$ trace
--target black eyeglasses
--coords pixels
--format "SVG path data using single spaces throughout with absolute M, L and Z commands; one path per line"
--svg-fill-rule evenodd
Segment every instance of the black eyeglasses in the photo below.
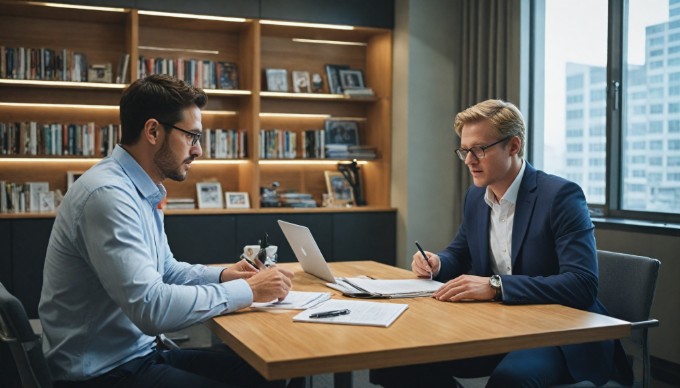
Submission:
M 159 121 L 164 126 L 173 128 L 182 132 L 189 136 L 191 136 L 191 141 L 190 145 L 195 146 L 199 141 L 203 133 L 199 132 L 194 132 L 186 130 L 170 124 Z
M 485 158 L 485 150 L 493 146 L 508 140 L 515 136 L 511 135 L 501 139 L 491 144 L 483 146 L 476 146 L 469 148 L 464 148 L 456 149 L 455 151 L 459 158 L 463 161 L 465 161 L 468 154 L 470 151 L 477 160 Z

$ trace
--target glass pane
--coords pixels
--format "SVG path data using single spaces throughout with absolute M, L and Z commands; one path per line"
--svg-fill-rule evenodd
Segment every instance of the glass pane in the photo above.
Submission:
M 603 204 L 605 200 L 605 125 L 607 42 L 607 0 L 548 0 L 545 4 L 545 37 L 544 58 L 535 58 L 543 62 L 545 74 L 543 101 L 537 101 L 537 110 L 542 103 L 544 122 L 536 124 L 543 127 L 543 170 L 559 175 L 577 183 L 582 187 L 589 203 Z
M 622 182 L 622 208 L 627 210 L 680 213 L 680 0 L 630 0 L 628 18 L 626 71 L 623 88 L 626 92 L 624 110 Z

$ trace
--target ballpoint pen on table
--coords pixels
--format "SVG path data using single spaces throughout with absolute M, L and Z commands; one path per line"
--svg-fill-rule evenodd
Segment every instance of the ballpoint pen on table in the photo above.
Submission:
M 416 245 L 429 269 L 430 275 L 430 280 L 432 280 L 433 276 L 433 272 L 428 260 L 428 258 L 425 252 L 418 242 L 419 241 L 415 241 L 415 245 Z
M 350 309 L 345 309 L 341 310 L 335 310 L 323 312 L 312 314 L 308 317 L 311 318 L 325 318 L 334 317 L 342 315 L 346 315 L 350 313 Z

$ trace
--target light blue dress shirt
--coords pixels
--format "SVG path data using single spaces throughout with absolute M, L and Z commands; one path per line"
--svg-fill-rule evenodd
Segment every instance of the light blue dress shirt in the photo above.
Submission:
M 219 314 L 234 311 L 252 304 L 252 291 L 244 279 L 219 284 L 220 268 L 192 265 L 175 260 L 169 248 L 164 230 L 163 217 L 157 206 L 167 192 L 161 184 L 156 185 L 130 154 L 118 145 L 110 157 L 103 160 L 84 173 L 69 190 L 58 212 L 48 245 L 39 313 L 43 329 L 43 349 L 53 378 L 59 380 L 84 380 L 103 374 L 124 363 L 152 352 L 156 335 L 181 329 Z

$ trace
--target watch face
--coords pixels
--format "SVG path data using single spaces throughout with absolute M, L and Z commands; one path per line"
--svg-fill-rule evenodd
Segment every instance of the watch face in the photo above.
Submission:
M 500 276 L 496 275 L 493 275 L 490 279 L 490 285 L 494 288 L 500 288 L 501 286 L 501 281 Z

